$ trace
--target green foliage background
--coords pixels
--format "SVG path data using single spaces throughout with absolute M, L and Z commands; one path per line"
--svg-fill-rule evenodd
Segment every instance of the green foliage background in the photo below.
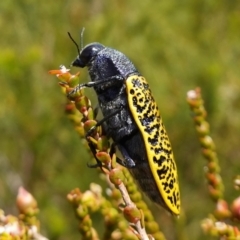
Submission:
M 96 41 L 117 49 L 129 56 L 149 82 L 159 106 L 173 146 L 180 176 L 182 206 L 186 221 L 177 231 L 171 219 L 161 208 L 154 211 L 164 232 L 169 239 L 202 239 L 203 235 L 200 226 L 200 220 L 213 210 L 214 205 L 208 197 L 204 176 L 204 163 L 188 107 L 185 101 L 187 91 L 198 86 L 202 88 L 212 132 L 216 144 L 226 188 L 226 198 L 230 201 L 238 194 L 233 190 L 232 181 L 235 174 L 239 173 L 240 150 L 239 146 L 240 118 L 240 11 L 240 2 L 236 0 L 185 0 L 181 1 L 171 0 L 154 1 L 120 0 L 111 1 L 95 0 L 44 1 L 24 0 L 15 1 L 5 0 L 0 2 L 0 26 L 1 30 L 0 47 L 0 174 L 0 207 L 8 213 L 16 213 L 14 203 L 18 187 L 22 185 L 37 198 L 41 210 L 42 232 L 51 239 L 78 239 L 77 225 L 72 210 L 65 197 L 72 188 L 79 186 L 82 190 L 86 190 L 92 181 L 101 183 L 94 169 L 87 169 L 86 164 L 89 160 L 89 156 L 79 140 L 64 112 L 65 101 L 54 77 L 47 74 L 48 70 L 57 68 L 62 64 L 68 66 L 77 55 L 76 48 L 67 36 L 67 31 L 71 32 L 74 38 L 79 41 L 80 30 L 85 26 L 84 44 Z M 87 81 L 87 70 L 81 70 L 81 82 Z M 93 98 L 94 94 L 91 90 L 88 97 Z

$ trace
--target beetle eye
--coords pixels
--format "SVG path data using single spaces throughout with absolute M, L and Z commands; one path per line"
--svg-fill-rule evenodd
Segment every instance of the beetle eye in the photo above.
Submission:
M 79 57 L 84 64 L 86 65 L 90 62 L 93 57 L 93 53 L 92 48 L 84 48 L 82 52 L 81 52 Z
M 84 67 L 86 66 L 96 57 L 99 52 L 100 51 L 105 48 L 102 44 L 98 43 L 92 43 L 84 47 L 80 53 L 80 54 L 76 60 L 71 64 L 74 66 L 80 67 Z

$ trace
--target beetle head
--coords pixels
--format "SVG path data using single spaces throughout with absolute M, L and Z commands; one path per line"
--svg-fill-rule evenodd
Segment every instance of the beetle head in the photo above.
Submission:
M 98 53 L 100 51 L 105 48 L 102 44 L 98 43 L 93 43 L 89 44 L 84 47 L 83 46 L 83 39 L 84 27 L 81 32 L 81 50 L 80 52 L 79 47 L 75 40 L 74 40 L 69 32 L 68 33 L 68 34 L 70 38 L 76 46 L 78 51 L 78 57 L 72 62 L 71 66 L 75 66 L 78 67 L 83 68 L 89 64 L 91 62 L 92 62 Z
M 87 45 L 81 50 L 81 51 L 77 58 L 72 62 L 72 66 L 74 66 L 78 67 L 83 68 L 89 64 L 91 62 L 92 62 L 97 55 L 101 50 L 105 48 L 102 44 L 98 43 L 92 43 Z

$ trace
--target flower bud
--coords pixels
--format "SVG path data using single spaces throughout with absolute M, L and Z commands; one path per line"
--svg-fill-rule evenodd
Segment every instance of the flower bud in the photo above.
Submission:
M 216 208 L 214 212 L 214 215 L 219 219 L 229 218 L 231 215 L 231 213 L 228 207 L 228 203 L 224 200 L 220 199 L 220 201 L 219 199 L 216 205 Z
M 233 217 L 239 220 L 240 220 L 240 197 L 239 197 L 235 199 L 232 204 L 232 211 Z
M 20 213 L 25 214 L 29 214 L 31 215 L 36 213 L 37 212 L 38 212 L 37 206 L 37 202 L 31 194 L 22 187 L 20 187 L 18 191 L 17 199 L 16 200 L 16 204 Z

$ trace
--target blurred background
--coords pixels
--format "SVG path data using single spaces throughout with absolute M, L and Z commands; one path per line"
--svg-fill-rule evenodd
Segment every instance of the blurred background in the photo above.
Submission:
M 225 188 L 226 199 L 231 202 L 237 195 L 232 183 L 233 178 L 240 170 L 240 143 L 239 139 L 240 123 L 240 2 L 236 0 L 224 0 L 220 1 L 208 0 L 186 0 L 182 1 L 170 0 L 155 1 L 119 0 L 112 1 L 92 0 L 45 1 L 23 0 L 15 1 L 5 0 L 0 2 L 0 26 L 1 30 L 0 49 L 0 207 L 10 214 L 16 214 L 15 201 L 18 187 L 23 186 L 35 196 L 39 203 L 42 232 L 50 239 L 79 239 L 76 222 L 72 209 L 66 198 L 67 192 L 76 187 L 86 190 L 91 182 L 103 183 L 98 177 L 95 170 L 87 168 L 86 164 L 89 160 L 89 156 L 64 112 L 65 98 L 62 94 L 54 76 L 47 75 L 49 70 L 58 69 L 61 64 L 68 66 L 76 58 L 77 49 L 67 35 L 68 30 L 77 42 L 80 42 L 80 30 L 85 26 L 84 45 L 97 41 L 121 51 L 129 57 L 148 81 L 161 111 L 162 116 L 172 143 L 178 168 L 181 188 L 182 207 L 185 220 L 181 230 L 186 234 L 184 239 L 211 239 L 203 235 L 200 225 L 201 220 L 213 211 L 214 205 L 208 196 L 203 170 L 205 161 L 202 156 L 189 109 L 185 99 L 187 91 L 196 87 L 201 87 L 211 126 L 211 134 L 217 146 Z M 172 217 L 168 216 L 163 209 L 157 209 L 150 203 L 167 239 L 180 239 L 175 230 Z M 85 82 L 89 80 L 85 68 L 81 73 L 80 81 Z M 95 94 L 90 89 L 89 97 L 94 100 Z M 71 71 L 77 72 L 78 68 Z

